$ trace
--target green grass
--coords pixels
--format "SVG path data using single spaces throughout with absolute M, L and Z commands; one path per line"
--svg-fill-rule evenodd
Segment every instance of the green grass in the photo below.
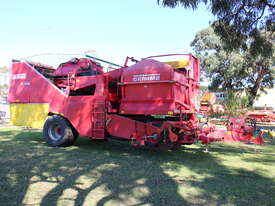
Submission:
M 79 138 L 74 146 L 65 148 L 55 148 L 47 146 L 43 140 L 40 131 L 29 131 L 21 129 L 1 128 L 0 133 L 0 205 L 62 205 L 66 206 L 73 205 L 111 205 L 152 205 L 156 206 L 185 205 L 275 205 L 275 145 L 274 141 L 263 146 L 221 143 L 210 144 L 208 153 L 203 152 L 203 147 L 199 145 L 193 145 L 181 148 L 175 151 L 158 151 L 146 150 L 132 147 L 125 142 L 97 142 L 84 138 Z

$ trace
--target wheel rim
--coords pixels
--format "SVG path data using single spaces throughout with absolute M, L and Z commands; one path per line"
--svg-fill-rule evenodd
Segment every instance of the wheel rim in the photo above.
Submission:
M 51 125 L 48 129 L 48 134 L 50 138 L 54 141 L 60 140 L 63 137 L 64 133 L 61 126 L 58 124 L 55 124 Z

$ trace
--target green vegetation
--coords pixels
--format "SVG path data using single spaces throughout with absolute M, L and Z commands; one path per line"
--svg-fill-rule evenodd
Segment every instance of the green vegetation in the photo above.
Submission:
M 247 38 L 251 39 L 252 44 L 260 46 L 253 47 L 253 51 L 257 53 L 260 52 L 262 55 L 268 51 L 270 52 L 270 47 L 261 47 L 263 45 L 270 45 L 267 41 L 259 36 L 262 30 L 269 31 L 272 33 L 275 31 L 274 12 L 275 5 L 273 0 L 230 0 L 232 1 L 224 0 L 156 0 L 164 6 L 173 8 L 179 6 L 183 6 L 184 8 L 196 10 L 199 6 L 204 4 L 207 9 L 212 13 L 215 18 L 215 21 L 211 23 L 214 27 L 216 35 L 217 34 L 221 37 L 225 44 L 228 49 L 233 50 L 236 48 L 241 48 L 246 49 L 247 43 Z
M 275 73 L 274 66 L 275 57 L 274 48 L 274 33 L 275 29 L 274 16 L 274 11 L 275 5 L 273 0 L 245 0 L 241 1 L 215 0 L 157 0 L 158 3 L 166 7 L 173 7 L 182 6 L 187 9 L 198 9 L 199 5 L 204 4 L 213 15 L 215 20 L 210 24 L 209 28 L 203 30 L 198 32 L 192 44 L 197 56 L 200 57 L 203 74 L 210 79 L 212 89 L 216 90 L 221 88 L 224 92 L 227 89 L 233 89 L 237 90 L 244 89 L 249 93 L 249 105 L 252 106 L 256 97 L 267 88 L 273 87 L 273 81 Z
M 221 104 L 224 105 L 224 108 L 226 112 L 226 114 L 222 114 L 232 117 L 237 117 L 244 114 L 248 112 L 251 108 L 247 107 L 249 100 L 249 95 L 239 92 L 239 93 L 233 90 L 227 90 L 225 94 L 225 97 Z
M 210 145 L 208 154 L 202 151 L 203 147 L 199 145 L 183 147 L 175 151 L 155 151 L 142 149 L 129 146 L 127 142 L 98 142 L 83 138 L 79 138 L 75 146 L 64 148 L 48 147 L 41 137 L 41 132 L 37 130 L 30 131 L 22 129 L 1 128 L 0 133 L 0 203 L 6 206 L 13 205 L 99 205 L 153 205 L 157 206 L 166 205 L 250 205 L 275 205 L 275 158 L 275 143 L 261 146 L 238 144 L 216 143 Z
M 260 92 L 265 90 L 265 89 L 273 87 L 273 81 L 275 73 L 274 66 L 274 61 L 275 57 L 274 48 L 275 45 L 269 37 L 264 33 L 260 36 L 266 40 L 273 48 L 268 54 L 259 52 L 254 54 L 254 44 L 249 41 L 246 42 L 247 46 L 247 50 L 240 49 L 236 49 L 233 51 L 226 49 L 226 46 L 219 36 L 215 34 L 214 30 L 211 26 L 198 32 L 191 44 L 196 54 L 199 58 L 202 69 L 202 76 L 210 80 L 209 90 L 218 91 L 220 90 L 226 92 L 229 90 L 237 92 L 242 92 L 247 94 L 248 100 L 245 106 L 249 105 L 252 106 L 255 99 Z M 268 48 L 268 45 L 263 44 L 257 47 L 259 51 L 263 47 Z

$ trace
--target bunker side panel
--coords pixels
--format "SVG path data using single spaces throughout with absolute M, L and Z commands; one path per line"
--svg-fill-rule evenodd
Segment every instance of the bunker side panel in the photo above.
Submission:
M 120 107 L 120 112 L 123 114 L 167 114 L 167 112 L 172 110 L 174 105 L 173 98 L 171 83 L 161 83 L 157 84 L 157 83 L 152 84 L 145 84 L 127 85 L 123 86 L 124 94 L 127 98 L 123 98 L 122 103 Z
M 187 105 L 185 110 L 190 109 L 190 101 L 186 100 L 190 97 L 186 90 L 187 85 L 188 83 L 186 78 L 183 73 L 176 72 L 173 67 L 167 64 L 153 60 L 149 59 L 148 60 L 144 60 L 126 69 L 125 70 L 122 75 L 122 98 L 120 108 L 120 113 L 125 114 L 142 114 L 165 115 L 170 114 L 174 111 L 178 110 L 177 102 L 179 102 Z
M 173 107 L 173 91 L 170 83 L 166 81 L 171 79 L 171 72 L 172 68 L 171 66 L 154 60 L 149 59 L 141 61 L 134 65 L 124 70 L 121 81 L 123 85 L 122 86 L 122 98 L 120 108 L 120 113 L 125 114 L 166 114 L 169 109 L 170 111 Z

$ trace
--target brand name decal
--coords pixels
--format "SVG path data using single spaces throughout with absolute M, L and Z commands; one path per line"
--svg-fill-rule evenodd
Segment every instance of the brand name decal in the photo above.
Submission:
M 19 79 L 26 79 L 26 73 L 21 73 L 23 74 L 16 74 L 12 75 L 12 79 L 14 80 Z
M 160 74 L 141 74 L 139 75 L 133 75 L 133 79 L 131 79 L 135 82 L 142 81 L 156 81 L 160 80 Z

